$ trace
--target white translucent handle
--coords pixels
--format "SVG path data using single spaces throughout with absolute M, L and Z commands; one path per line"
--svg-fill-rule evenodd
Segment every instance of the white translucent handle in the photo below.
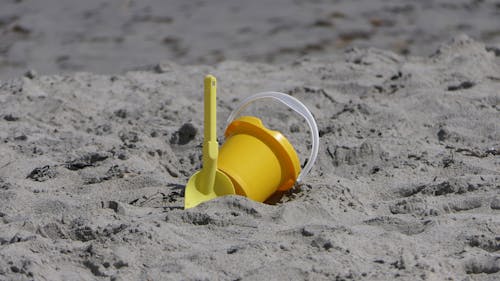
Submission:
M 282 103 L 303 117 L 306 121 L 310 129 L 312 140 L 312 144 L 311 153 L 308 162 L 299 175 L 297 179 L 298 182 L 309 173 L 316 160 L 319 147 L 319 135 L 316 122 L 313 116 L 307 107 L 297 99 L 289 95 L 278 92 L 262 92 L 245 98 L 232 112 L 228 118 L 227 122 L 228 126 L 249 104 L 258 100 L 267 99 L 273 99 Z

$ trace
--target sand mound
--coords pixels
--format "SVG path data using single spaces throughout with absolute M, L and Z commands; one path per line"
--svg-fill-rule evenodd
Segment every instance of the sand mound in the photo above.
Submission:
M 500 280 L 500 204 L 499 139 L 500 65 L 497 57 L 483 45 L 462 35 L 443 45 L 430 57 L 405 57 L 375 49 L 353 49 L 340 56 L 298 61 L 289 65 L 250 64 L 239 62 L 226 62 L 214 67 L 165 64 L 116 76 L 105 76 L 85 73 L 63 76 L 40 76 L 0 82 L 0 280 L 290 280 L 390 280 L 398 277 L 404 280 Z M 286 92 L 304 102 L 317 118 L 321 137 L 320 155 L 317 164 L 305 182 L 284 196 L 274 205 L 261 204 L 236 196 L 219 198 L 187 211 L 182 210 L 184 185 L 191 174 L 200 168 L 202 129 L 202 79 L 207 72 L 219 77 L 219 121 L 223 120 L 243 97 L 266 89 Z M 281 123 L 301 154 L 307 151 L 308 133 L 291 116 L 281 115 Z M 225 127 L 220 121 L 219 135 Z

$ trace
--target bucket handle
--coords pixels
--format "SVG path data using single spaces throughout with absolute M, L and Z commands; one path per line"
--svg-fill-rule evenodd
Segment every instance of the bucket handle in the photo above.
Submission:
M 312 114 L 306 106 L 297 99 L 289 95 L 278 92 L 263 92 L 255 94 L 244 99 L 241 102 L 230 115 L 227 120 L 228 125 L 251 103 L 258 100 L 269 99 L 273 99 L 282 103 L 303 117 L 306 121 L 310 129 L 312 141 L 311 153 L 309 159 L 309 160 L 297 178 L 297 182 L 300 182 L 310 171 L 316 160 L 319 147 L 319 135 L 316 122 Z

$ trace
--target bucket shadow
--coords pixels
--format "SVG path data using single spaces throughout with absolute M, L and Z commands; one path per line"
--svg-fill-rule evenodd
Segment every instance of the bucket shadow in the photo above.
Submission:
M 287 202 L 296 198 L 298 194 L 302 192 L 302 190 L 301 185 L 296 185 L 290 189 L 286 191 L 277 191 L 272 195 L 265 201 L 264 202 L 265 204 L 274 205 L 281 204 Z
M 282 198 L 284 197 L 287 192 L 288 191 L 277 191 L 272 195 L 265 201 L 264 202 L 265 204 L 274 205 L 281 203 Z

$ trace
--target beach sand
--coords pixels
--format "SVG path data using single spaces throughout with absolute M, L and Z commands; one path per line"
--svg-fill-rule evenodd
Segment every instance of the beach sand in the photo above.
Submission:
M 251 1 L 205 0 L 188 1 L 170 0 L 95 0 L 75 1 L 53 0 L 2 0 L 0 10 L 0 79 L 17 78 L 30 68 L 45 75 L 87 71 L 99 74 L 116 74 L 139 66 L 155 64 L 159 61 L 171 61 L 181 64 L 212 64 L 228 60 L 275 63 L 288 63 L 301 56 L 325 56 L 353 47 L 374 47 L 402 54 L 429 56 L 438 48 L 439 44 L 461 33 L 465 33 L 488 46 L 500 48 L 500 3 L 496 0 L 427 0 L 423 1 L 403 0 L 319 0 L 309 1 L 287 0 L 255 0 Z
M 428 56 L 402 56 L 391 51 L 372 48 L 353 48 L 343 52 L 278 64 L 225 61 L 214 66 L 184 66 L 169 62 L 159 62 L 117 75 L 103 75 L 87 72 L 53 75 L 29 75 L 0 82 L 0 280 L 491 280 L 500 280 L 500 107 L 500 61 L 494 50 L 463 35 L 443 43 Z M 222 136 L 227 116 L 243 98 L 261 91 L 280 91 L 296 97 L 308 106 L 316 118 L 320 132 L 320 151 L 316 165 L 303 182 L 270 204 L 257 203 L 240 196 L 222 197 L 183 211 L 183 189 L 189 177 L 201 167 L 203 76 L 210 73 L 218 77 L 218 135 Z M 279 117 L 282 131 L 294 144 L 304 164 L 308 154 L 309 135 L 304 123 L 285 110 Z M 266 111 L 263 117 L 272 119 L 277 110 Z

